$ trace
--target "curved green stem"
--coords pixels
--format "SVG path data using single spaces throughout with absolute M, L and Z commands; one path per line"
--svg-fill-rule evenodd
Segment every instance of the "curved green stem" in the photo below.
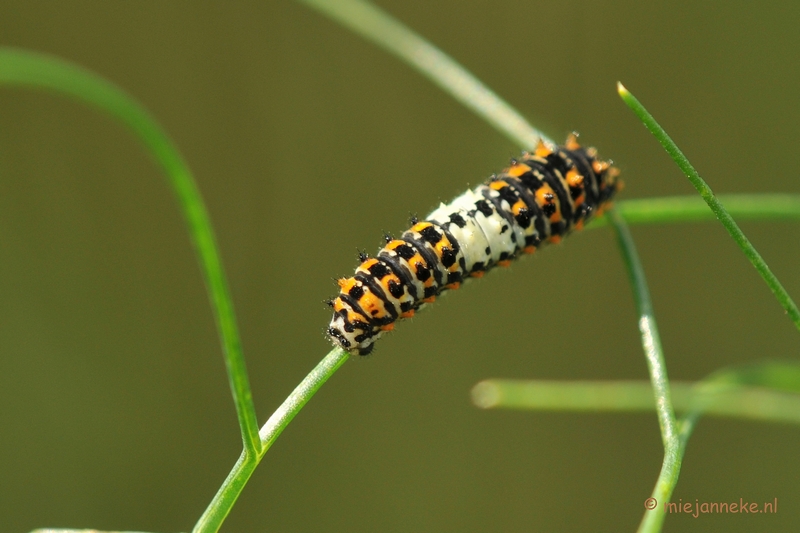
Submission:
M 257 421 L 237 328 L 232 302 L 207 212 L 190 170 L 172 141 L 143 106 L 119 87 L 91 72 L 61 59 L 33 52 L 0 47 L 0 84 L 49 90 L 75 98 L 110 114 L 129 127 L 148 149 L 164 170 L 175 193 L 192 239 L 206 284 L 220 334 L 229 378 L 245 449 L 255 454 L 259 447 Z

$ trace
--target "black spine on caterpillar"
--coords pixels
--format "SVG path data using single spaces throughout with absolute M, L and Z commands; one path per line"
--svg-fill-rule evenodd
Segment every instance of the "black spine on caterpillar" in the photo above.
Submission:
M 533 153 L 525 153 L 501 173 L 461 195 L 448 204 L 442 204 L 422 221 L 414 220 L 411 228 L 396 239 L 387 236 L 385 245 L 374 258 L 364 255 L 354 277 L 339 279 L 340 293 L 333 301 L 334 314 L 327 332 L 333 343 L 354 354 L 365 355 L 372 351 L 374 342 L 400 318 L 409 318 L 422 306 L 433 301 L 444 290 L 458 288 L 467 277 L 479 277 L 495 266 L 506 266 L 515 258 L 524 253 L 530 254 L 547 242 L 558 242 L 573 229 L 580 229 L 591 218 L 599 215 L 622 187 L 618 170 L 608 162 L 597 159 L 595 148 L 582 148 L 571 134 L 563 146 L 552 148 L 541 142 Z

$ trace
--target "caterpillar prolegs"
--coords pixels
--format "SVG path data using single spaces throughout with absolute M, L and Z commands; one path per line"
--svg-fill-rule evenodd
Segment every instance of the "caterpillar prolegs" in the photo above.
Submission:
M 329 302 L 335 313 L 327 331 L 333 343 L 354 354 L 365 355 L 371 352 L 377 339 L 392 329 L 396 320 L 413 316 L 416 310 L 433 301 L 442 291 L 458 288 L 467 277 L 479 277 L 495 266 L 506 266 L 522 253 L 532 253 L 546 242 L 558 242 L 573 229 L 581 229 L 587 220 L 602 213 L 622 184 L 617 178 L 619 171 L 609 163 L 598 159 L 595 148 L 581 148 L 574 134 L 569 136 L 564 146 L 550 147 L 540 141 L 533 153 L 526 152 L 501 173 L 490 177 L 485 183 L 465 192 L 448 204 L 442 204 L 422 221 L 412 220 L 412 227 L 396 239 L 386 235 L 386 244 L 373 259 L 360 253 L 361 263 L 353 277 L 339 279 L 340 294 Z

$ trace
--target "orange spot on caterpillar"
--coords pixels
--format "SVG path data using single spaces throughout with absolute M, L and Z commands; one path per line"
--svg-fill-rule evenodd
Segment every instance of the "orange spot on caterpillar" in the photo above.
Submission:
M 394 323 L 390 323 L 379 327 L 383 331 L 392 331 L 394 328 Z
M 523 252 L 527 254 L 532 254 L 536 251 L 536 247 L 532 245 L 524 247 L 523 250 Z
M 446 288 L 453 290 L 456 290 L 460 288 L 461 283 L 459 282 L 456 282 L 446 285 Z
M 552 188 L 548 184 L 544 184 L 535 192 L 536 199 L 540 206 L 546 214 L 548 205 L 552 207 L 552 213 L 549 217 L 549 220 L 554 223 L 557 223 L 561 221 L 561 217 L 560 206 L 557 198 Z
M 539 139 L 535 150 L 534 155 L 538 157 L 545 158 L 549 155 L 552 154 L 552 150 L 546 146 L 542 139 Z
M 432 226 L 432 224 L 428 222 L 420 222 L 416 224 L 409 230 L 411 231 L 418 232 L 418 233 L 427 228 Z
M 578 141 L 577 143 L 578 134 L 572 131 L 568 136 L 565 143 L 565 147 L 569 150 L 576 150 L 580 148 Z
M 558 235 L 551 235 L 553 236 L 549 237 L 549 241 L 554 244 L 557 244 L 561 242 L 562 240 L 562 236 Z
M 378 263 L 377 259 L 372 258 L 365 261 L 361 264 L 360 268 L 364 269 L 362 270 L 367 270 L 371 267 Z
M 502 267 L 506 267 L 510 266 L 511 262 L 510 260 L 500 260 L 502 261 L 498 261 L 497 264 L 498 265 Z
M 384 317 L 388 314 L 382 300 L 369 289 L 368 287 L 362 286 L 353 277 L 340 284 L 343 293 L 349 293 L 352 288 L 356 286 L 361 286 L 363 293 L 357 300 L 360 307 L 366 312 L 372 316 L 378 318 Z
M 421 300 L 425 303 L 431 303 L 435 302 L 436 298 L 436 296 L 432 296 Z
M 367 322 L 366 318 L 362 315 L 354 311 L 339 298 L 337 298 L 334 303 L 334 308 L 335 312 L 341 312 L 342 310 L 346 310 L 347 320 L 352 323 L 358 321 Z
M 571 187 L 583 187 L 584 177 L 578 173 L 576 169 L 573 168 L 568 171 L 566 177 L 567 184 Z
M 480 278 L 484 276 L 485 272 L 483 271 L 474 271 L 476 272 L 471 272 L 469 275 L 474 278 Z
M 512 176 L 518 177 L 532 170 L 530 166 L 523 164 L 519 163 L 512 166 L 505 172 Z
M 609 163 L 604 161 L 595 160 L 592 165 L 593 172 L 594 171 L 597 175 L 601 174 L 605 171 L 610 167 Z
M 520 200 L 518 200 L 512 207 L 512 212 L 515 216 L 519 215 L 522 210 L 527 210 L 528 208 L 524 201 Z
M 411 309 L 413 310 L 410 310 L 400 314 L 400 317 L 405 318 L 410 318 L 414 316 L 415 314 L 415 310 Z

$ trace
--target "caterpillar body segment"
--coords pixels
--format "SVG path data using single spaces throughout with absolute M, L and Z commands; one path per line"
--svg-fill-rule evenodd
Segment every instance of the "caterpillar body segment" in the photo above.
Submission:
M 571 134 L 564 146 L 550 147 L 541 142 L 533 153 L 526 152 L 503 171 L 446 204 L 442 204 L 422 221 L 413 221 L 412 227 L 396 239 L 387 236 L 385 245 L 373 259 L 361 254 L 362 262 L 353 277 L 339 280 L 340 294 L 330 302 L 334 313 L 327 332 L 333 343 L 354 354 L 365 355 L 371 352 L 377 339 L 392 329 L 398 319 L 411 317 L 420 307 L 432 302 L 442 291 L 458 288 L 466 278 L 479 277 L 495 266 L 506 266 L 521 254 L 532 253 L 547 242 L 558 242 L 572 230 L 582 228 L 586 221 L 600 214 L 622 187 L 618 170 L 608 162 L 599 160 L 593 148 L 582 148 Z

